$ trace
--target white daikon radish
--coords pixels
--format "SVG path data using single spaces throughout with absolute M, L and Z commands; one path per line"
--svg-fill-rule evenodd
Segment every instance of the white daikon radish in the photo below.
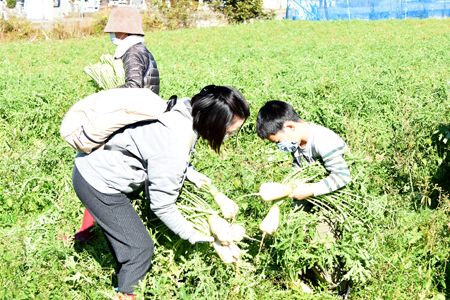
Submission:
M 233 241 L 235 242 L 239 242 L 245 237 L 246 237 L 245 233 L 245 229 L 243 226 L 235 224 L 232 224 L 231 227 L 233 234 Z
M 228 246 L 232 253 L 233 257 L 237 260 L 239 260 L 239 258 L 241 251 L 239 247 L 235 244 L 231 243 L 233 244 L 228 245 Z
M 273 205 L 270 209 L 268 214 L 267 215 L 261 223 L 259 229 L 264 233 L 269 235 L 273 235 L 276 231 L 278 229 L 280 217 L 280 208 L 278 203 Z
M 282 183 L 262 183 L 259 190 L 259 195 L 262 200 L 265 201 L 271 201 L 280 199 L 289 196 L 293 191 L 293 190 L 290 186 L 281 184 Z
M 228 245 L 233 242 L 233 231 L 230 224 L 224 219 L 217 215 L 209 215 L 208 218 L 208 222 L 210 226 L 211 232 L 221 243 L 223 245 Z
M 221 259 L 226 263 L 232 263 L 237 261 L 236 256 L 235 258 L 232 249 L 231 250 L 229 246 L 226 246 L 222 245 L 220 241 L 216 240 L 213 244 L 214 248 L 218 254 Z
M 260 245 L 258 256 L 261 251 L 264 239 L 266 235 L 266 234 L 271 235 L 273 235 L 276 231 L 278 229 L 280 217 L 280 211 L 279 204 L 281 203 L 276 203 L 270 208 L 269 212 L 261 223 L 259 228 L 263 233 L 262 239 Z
M 237 214 L 239 209 L 238 205 L 224 194 L 221 192 L 217 192 L 213 194 L 214 199 L 220 208 L 223 216 L 227 219 L 234 218 Z

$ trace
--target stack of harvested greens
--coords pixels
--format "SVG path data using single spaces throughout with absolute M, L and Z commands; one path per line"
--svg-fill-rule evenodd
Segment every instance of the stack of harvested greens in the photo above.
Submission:
M 100 90 L 105 90 L 118 87 L 125 84 L 125 74 L 122 59 L 113 59 L 112 55 L 107 54 L 101 56 L 100 59 L 101 62 L 93 65 L 91 64 L 85 67 L 85 71 L 99 86 Z

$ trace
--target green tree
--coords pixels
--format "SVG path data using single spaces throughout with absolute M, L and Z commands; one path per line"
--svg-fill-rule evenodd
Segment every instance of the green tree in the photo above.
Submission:
M 7 7 L 10 8 L 14 8 L 16 5 L 17 0 L 7 0 Z
M 216 9 L 221 11 L 225 14 L 229 21 L 237 23 L 241 23 L 253 19 L 257 19 L 264 20 L 273 19 L 274 15 L 273 11 L 268 13 L 263 11 L 263 0 L 224 0 L 220 1 L 216 1 L 213 5 Z

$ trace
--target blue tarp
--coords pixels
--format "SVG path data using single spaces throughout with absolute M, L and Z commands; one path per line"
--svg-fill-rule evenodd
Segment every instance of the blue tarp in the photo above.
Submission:
M 392 19 L 421 18 L 445 18 L 450 16 L 450 0 L 416 0 L 412 1 L 404 0 L 288 0 L 287 5 L 286 18 L 297 20 L 340 20 L 344 19 L 349 20 L 356 19 L 369 20 Z

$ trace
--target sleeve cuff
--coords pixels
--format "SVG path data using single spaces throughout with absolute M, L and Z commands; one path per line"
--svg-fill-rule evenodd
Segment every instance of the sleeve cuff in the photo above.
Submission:
M 315 183 L 311 184 L 314 196 L 317 196 L 330 193 L 330 192 L 324 181 L 322 181 Z

